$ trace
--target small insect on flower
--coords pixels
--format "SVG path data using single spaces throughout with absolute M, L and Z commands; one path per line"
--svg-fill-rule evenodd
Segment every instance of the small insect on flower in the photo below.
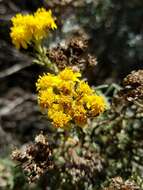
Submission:
M 10 35 L 13 43 L 17 49 L 20 49 L 21 47 L 25 49 L 27 48 L 29 44 L 34 43 L 40 42 L 44 38 L 48 35 L 49 30 L 51 29 L 53 30 L 57 28 L 57 26 L 52 15 L 52 14 L 51 10 L 47 11 L 47 10 L 43 8 L 39 8 L 34 14 L 25 14 L 27 15 L 18 14 L 11 19 L 12 23 L 12 25 Z
M 36 85 L 38 93 L 38 100 L 40 107 L 42 111 L 47 114 L 49 120 L 50 119 L 51 120 L 53 125 L 57 128 L 65 128 L 70 127 L 73 123 L 77 125 L 82 127 L 86 125 L 88 120 L 88 119 L 92 117 L 95 117 L 105 111 L 106 106 L 105 101 L 103 97 L 96 94 L 94 90 L 88 85 L 88 83 L 80 79 L 82 73 L 78 72 L 74 72 L 71 68 L 66 68 L 58 74 L 57 75 L 51 74 L 45 74 L 38 79 Z

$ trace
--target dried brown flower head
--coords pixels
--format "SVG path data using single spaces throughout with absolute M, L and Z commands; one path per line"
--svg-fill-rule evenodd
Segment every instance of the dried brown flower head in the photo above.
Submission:
M 137 70 L 139 71 L 134 71 L 132 72 L 124 78 L 123 83 L 124 88 L 120 93 L 120 95 L 124 96 L 127 99 L 135 99 L 133 100 L 143 98 L 143 70 Z
M 51 48 L 48 52 L 48 56 L 51 61 L 52 62 L 57 64 L 55 65 L 57 65 L 59 69 L 64 69 L 66 66 L 68 61 L 68 57 L 65 55 L 64 50 L 62 47 L 58 46 L 59 47 L 56 47 L 52 49 Z
M 95 57 L 87 53 L 87 46 L 88 42 L 86 38 L 84 37 L 74 37 L 66 44 L 64 46 L 60 45 L 58 47 L 50 49 L 48 52 L 48 56 L 51 62 L 54 62 L 58 67 L 61 70 L 68 66 L 73 67 L 77 66 L 80 70 L 84 70 L 88 67 L 95 66 L 97 63 L 97 61 Z
M 11 156 L 13 160 L 20 162 L 23 169 L 27 174 L 28 178 L 28 180 L 30 183 L 36 180 L 48 170 L 52 168 L 53 168 L 52 156 L 52 152 L 50 147 L 49 146 L 47 138 L 43 134 L 39 134 L 41 135 L 36 136 L 35 141 L 36 142 L 32 144 L 27 146 L 24 151 L 21 151 L 17 149 L 13 151 Z
M 137 71 L 133 71 L 128 75 L 126 75 L 128 76 L 124 78 L 123 83 L 124 86 L 131 85 L 132 86 L 136 86 L 143 85 L 143 70 L 139 70 Z
M 85 51 L 86 47 L 87 49 L 87 45 L 88 41 L 84 38 L 80 37 L 75 37 L 71 39 L 68 46 L 70 47 L 68 48 L 72 48 L 72 49 L 76 54 L 80 54 Z
M 123 81 L 123 88 L 122 88 L 113 96 L 112 101 L 111 114 L 112 112 L 113 117 L 117 118 L 118 121 L 122 120 L 125 116 L 129 123 L 130 118 L 134 118 L 141 119 L 143 115 L 143 75 L 143 70 L 138 70 L 140 71 L 134 71 L 130 74 L 125 77 Z
M 135 183 L 128 180 L 124 181 L 121 177 L 115 177 L 114 179 L 113 177 L 109 186 L 109 187 L 104 188 L 104 190 L 139 190 L 140 189 Z

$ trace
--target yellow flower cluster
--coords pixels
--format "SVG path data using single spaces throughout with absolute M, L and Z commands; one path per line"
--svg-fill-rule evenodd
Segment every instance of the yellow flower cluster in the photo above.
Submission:
M 38 101 L 41 108 L 45 113 L 47 113 L 49 119 L 52 120 L 54 126 L 57 127 L 63 128 L 67 127 L 72 123 L 74 123 L 80 126 L 84 126 L 87 122 L 88 118 L 97 116 L 105 110 L 105 102 L 103 98 L 95 93 L 93 89 L 92 90 L 86 81 L 80 80 L 81 74 L 78 72 L 73 72 L 71 68 L 66 68 L 57 75 L 51 74 L 49 74 L 49 73 L 39 77 L 38 81 L 37 81 L 36 85 L 38 92 Z
M 11 31 L 10 35 L 12 39 L 13 44 L 19 49 L 21 47 L 25 48 L 26 49 L 31 42 L 35 42 L 40 41 L 45 37 L 46 37 L 49 30 L 50 29 L 56 29 L 57 27 L 57 25 L 55 23 L 54 19 L 53 19 L 51 10 L 47 11 L 43 8 L 39 8 L 34 14 L 25 14 L 27 15 L 18 14 L 14 17 L 11 19 L 12 23 Z

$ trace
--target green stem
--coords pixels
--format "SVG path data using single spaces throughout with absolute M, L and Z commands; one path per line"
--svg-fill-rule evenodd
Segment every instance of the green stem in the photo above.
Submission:
M 49 70 L 50 68 L 50 71 L 54 73 L 58 73 L 58 69 L 56 65 L 50 61 L 47 55 L 47 48 L 41 45 L 41 42 L 37 42 L 36 40 L 35 44 L 36 56 L 36 60 L 34 62 L 41 65 L 48 67 Z

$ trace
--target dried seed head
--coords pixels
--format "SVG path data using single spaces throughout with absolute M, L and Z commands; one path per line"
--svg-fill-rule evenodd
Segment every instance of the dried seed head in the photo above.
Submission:
M 123 85 L 126 86 L 128 85 L 133 87 L 134 85 L 135 87 L 138 86 L 143 85 L 143 70 L 140 70 L 136 71 L 132 71 L 131 74 L 127 75 L 127 77 L 125 77 L 123 81 Z
M 16 148 L 16 149 L 12 151 L 11 157 L 12 159 L 17 161 L 22 162 L 28 159 L 26 158 L 25 154 L 22 154 L 20 150 Z
M 66 67 L 76 67 L 81 70 L 84 70 L 88 68 L 88 67 L 95 66 L 97 63 L 97 61 L 95 57 L 89 54 L 88 55 L 87 46 L 87 39 L 84 37 L 74 37 L 68 42 L 63 45 L 59 45 L 58 47 L 50 49 L 47 53 L 47 55 L 51 62 L 55 63 L 59 69 L 59 70 L 63 70 Z
M 20 162 L 23 169 L 26 173 L 28 177 L 27 176 L 29 183 L 30 183 L 36 180 L 48 170 L 52 168 L 53 168 L 52 153 L 52 151 L 50 147 L 49 146 L 47 138 L 42 134 L 38 135 L 37 135 L 35 139 L 35 143 L 32 144 L 27 146 L 25 149 L 26 150 L 21 151 L 17 149 L 13 151 L 11 156 L 13 160 L 19 161 Z
M 40 134 L 35 137 L 35 141 L 36 143 L 40 143 L 44 145 L 44 144 L 47 145 L 45 144 L 49 145 L 48 144 L 47 138 L 42 134 Z
M 97 65 L 97 61 L 96 57 L 93 56 L 89 54 L 87 60 L 87 61 L 90 67 L 91 66 L 96 66 Z
M 59 47 L 54 48 L 49 50 L 47 54 L 48 54 L 48 56 L 51 61 L 51 62 L 56 63 L 59 69 L 61 70 L 65 68 L 68 62 L 68 57 L 66 56 L 64 50 L 65 52 L 65 50 L 58 46 Z
M 143 70 L 137 70 L 139 71 L 134 71 L 126 77 L 125 77 L 123 81 L 123 85 L 124 89 L 119 92 L 120 97 L 122 97 L 126 99 L 127 100 L 131 100 L 142 99 L 143 97 Z
M 85 50 L 87 47 L 87 40 L 84 38 L 80 37 L 76 37 L 72 39 L 71 40 L 69 43 L 69 48 L 72 48 L 75 53 L 78 54 L 79 52 L 79 54 L 84 51 L 85 51 Z
M 125 181 L 120 177 L 115 177 L 114 179 L 113 177 L 109 186 L 109 187 L 104 188 L 104 190 L 139 190 L 140 189 L 134 182 L 130 181 L 129 180 Z

